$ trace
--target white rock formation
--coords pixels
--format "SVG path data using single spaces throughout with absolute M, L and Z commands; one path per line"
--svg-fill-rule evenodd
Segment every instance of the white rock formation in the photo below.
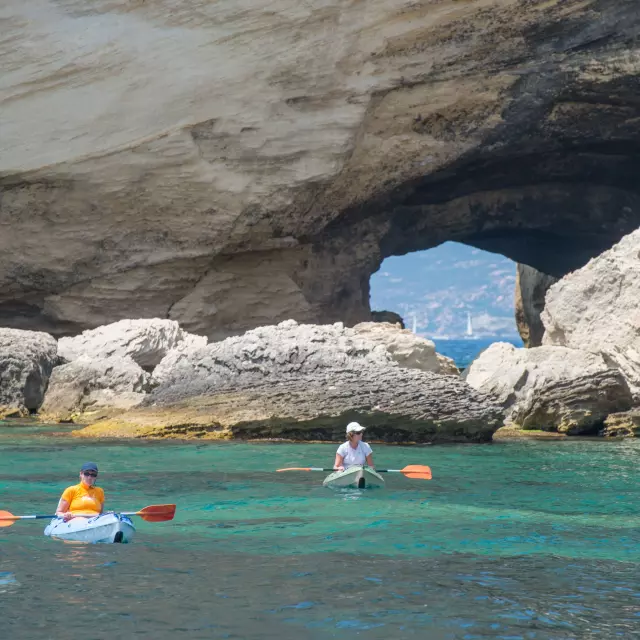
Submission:
M 102 416 L 111 412 L 129 409 L 140 404 L 150 389 L 150 374 L 146 372 L 128 356 L 115 356 L 104 358 L 92 358 L 87 355 L 82 355 L 70 363 L 56 367 L 53 371 L 40 413 L 43 420 L 59 421 L 82 420 L 89 414 Z
M 640 401 L 640 229 L 627 236 L 611 249 L 591 261 L 584 267 L 566 276 L 551 287 L 547 293 L 542 319 L 545 329 L 543 344 L 564 346 L 589 352 L 601 354 L 607 363 L 618 368 L 627 380 L 636 401 Z
M 182 376 L 185 371 L 197 368 L 223 380 L 243 375 L 259 377 L 270 375 L 274 369 L 288 373 L 298 370 L 331 369 L 343 367 L 358 362 L 388 365 L 394 362 L 384 344 L 373 341 L 340 323 L 329 325 L 311 325 L 299 324 L 293 320 L 287 320 L 275 325 L 261 327 L 204 347 L 198 346 L 180 349 L 170 353 L 154 370 L 153 377 L 155 382 L 159 383 Z
M 154 382 L 159 384 L 180 373 L 184 368 L 210 368 L 225 378 L 247 372 L 268 374 L 274 365 L 288 370 L 321 368 L 332 369 L 360 362 L 387 365 L 396 361 L 401 367 L 418 369 L 448 375 L 460 375 L 452 360 L 436 353 L 434 344 L 396 326 L 385 323 L 362 323 L 352 328 L 345 327 L 341 322 L 330 325 L 311 325 L 299 324 L 293 320 L 288 320 L 276 325 L 260 327 L 237 336 L 204 346 L 200 344 L 184 343 L 169 352 L 153 372 Z
M 363 322 L 352 327 L 354 332 L 377 344 L 383 345 L 394 360 L 402 367 L 411 368 L 443 374 L 459 375 L 459 372 L 453 360 L 437 353 L 433 342 L 415 335 L 412 331 L 400 328 L 396 325 L 384 322 Z
M 0 328 L 0 415 L 16 411 L 22 413 L 38 409 L 42 402 L 52 368 L 58 363 L 56 340 L 46 333 Z
M 157 365 L 171 350 L 179 346 L 186 349 L 206 346 L 207 342 L 205 337 L 193 335 L 182 330 L 176 321 L 161 319 L 138 319 L 134 320 L 124 320 L 108 325 L 85 331 L 79 336 L 61 338 L 58 344 L 58 354 L 68 361 L 73 361 L 85 354 L 93 359 L 102 359 L 114 357 L 129 357 L 141 367 L 151 369 Z
M 632 402 L 630 390 L 619 372 L 609 367 L 602 356 L 561 347 L 540 347 L 528 349 L 519 349 L 508 343 L 494 343 L 479 356 L 465 372 L 466 381 L 474 388 L 491 396 L 507 410 L 505 423 L 528 429 L 555 430 L 571 434 L 594 432 L 600 428 L 605 418 L 612 413 L 629 409 Z

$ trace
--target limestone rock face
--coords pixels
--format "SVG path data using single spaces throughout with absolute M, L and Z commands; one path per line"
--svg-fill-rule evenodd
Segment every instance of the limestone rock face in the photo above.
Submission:
M 517 265 L 515 292 L 515 313 L 517 328 L 526 348 L 541 346 L 544 333 L 544 326 L 541 319 L 541 314 L 544 308 L 546 293 L 551 285 L 557 282 L 557 278 L 542 273 L 526 265 Z
M 74 421 L 80 422 L 92 420 L 136 406 L 143 401 L 151 387 L 150 374 L 146 372 L 128 356 L 113 356 L 105 358 L 92 358 L 87 355 L 82 355 L 70 363 L 57 367 L 53 370 L 40 412 L 40 418 L 45 421 L 59 422 Z
M 301 325 L 291 319 L 274 326 L 259 327 L 243 334 L 201 347 L 180 349 L 169 354 L 154 371 L 154 380 L 160 384 L 175 379 L 183 382 L 194 377 L 199 380 L 208 380 L 208 384 L 213 385 L 229 381 L 240 384 L 244 381 L 259 382 L 268 376 L 292 374 L 320 369 L 328 370 L 338 370 L 349 365 L 374 364 L 381 366 L 391 365 L 393 361 L 384 344 L 373 342 L 351 329 L 346 329 L 341 322 L 330 325 Z
M 628 386 L 618 371 L 609 367 L 602 356 L 561 347 L 542 347 L 527 349 L 518 349 L 509 343 L 494 343 L 474 361 L 466 372 L 466 380 L 473 388 L 491 396 L 507 410 L 506 423 L 525 429 L 547 430 L 570 434 L 597 433 L 608 414 L 631 408 L 632 398 Z
M 546 330 L 543 341 L 547 345 L 559 345 L 594 353 L 600 353 L 608 364 L 617 368 L 625 377 L 637 403 L 640 399 L 640 229 L 630 234 L 610 250 L 589 262 L 585 267 L 566 276 L 548 290 L 542 319 Z
M 640 224 L 640 196 L 636 188 L 638 143 L 637 78 L 640 68 L 640 22 L 636 2 L 517 2 L 513 0 L 384 0 L 348 3 L 341 0 L 254 0 L 144 1 L 104 0 L 2 0 L 0 164 L 0 324 L 17 328 L 45 330 L 59 338 L 130 317 L 176 319 L 184 329 L 216 340 L 289 318 L 304 322 L 353 324 L 370 319 L 368 280 L 384 258 L 456 240 L 501 253 L 556 277 L 581 266 Z
M 367 426 L 367 439 L 371 441 L 396 442 L 487 442 L 502 422 L 502 410 L 481 393 L 477 393 L 459 379 L 392 365 L 384 367 L 365 361 L 354 368 L 353 363 L 336 369 L 310 368 L 297 372 L 275 366 L 272 374 L 253 377 L 246 372 L 235 380 L 194 370 L 190 376 L 163 385 L 150 395 L 144 406 L 92 425 L 76 434 L 89 437 L 202 438 L 255 438 L 341 441 L 347 423 L 355 419 Z
M 386 323 L 361 323 L 352 328 L 346 328 L 341 322 L 330 325 L 305 325 L 289 320 L 273 326 L 261 327 L 207 346 L 184 344 L 170 351 L 153 372 L 153 380 L 159 384 L 195 369 L 219 380 L 253 377 L 255 381 L 276 371 L 283 373 L 320 369 L 332 370 L 367 363 L 384 366 L 397 362 L 400 366 L 451 375 L 459 375 L 452 360 L 436 353 L 433 342 L 417 337 L 411 332 Z
M 41 405 L 52 369 L 58 363 L 57 344 L 53 336 L 40 332 L 24 331 L 4 328 L 0 328 L 0 416 L 37 410 Z
M 382 344 L 394 360 L 402 367 L 418 369 L 442 374 L 459 375 L 458 369 L 452 359 L 436 353 L 435 344 L 431 341 L 417 336 L 409 330 L 401 329 L 389 323 L 368 322 L 354 325 L 354 332 L 377 344 Z
M 176 321 L 155 319 L 124 320 L 92 330 L 88 330 L 77 336 L 59 339 L 58 348 L 59 355 L 68 361 L 73 361 L 82 356 L 87 356 L 91 359 L 108 359 L 113 357 L 130 358 L 141 367 L 152 369 L 173 349 L 179 346 L 189 349 L 207 345 L 207 338 L 190 334 L 182 330 Z
M 329 326 L 301 325 L 290 319 L 275 326 L 262 327 L 205 347 L 172 350 L 155 369 L 152 379 L 160 385 L 151 392 L 139 408 L 93 425 L 80 435 L 143 437 L 171 437 L 333 439 L 342 436 L 346 422 L 362 418 L 370 428 L 368 438 L 394 442 L 487 441 L 502 422 L 502 410 L 484 395 L 476 392 L 456 377 L 400 366 L 383 341 L 369 339 L 369 327 L 349 329 L 338 323 Z M 439 366 L 433 352 L 427 350 L 434 366 Z M 404 333 L 395 326 L 382 331 Z M 422 365 L 424 353 L 415 362 Z

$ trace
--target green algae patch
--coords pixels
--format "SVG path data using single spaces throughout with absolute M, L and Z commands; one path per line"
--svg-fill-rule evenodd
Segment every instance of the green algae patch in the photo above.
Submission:
M 530 429 L 523 429 L 517 426 L 504 426 L 497 430 L 493 435 L 493 441 L 519 439 L 535 439 L 540 440 L 561 439 L 565 439 L 568 437 L 566 433 L 560 433 L 556 432 Z
M 23 418 L 29 416 L 29 411 L 23 408 L 15 407 L 17 406 L 0 405 L 0 420 L 3 420 L 7 418 Z

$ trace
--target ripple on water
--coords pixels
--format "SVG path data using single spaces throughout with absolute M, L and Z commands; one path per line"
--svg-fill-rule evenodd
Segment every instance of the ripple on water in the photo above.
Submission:
M 435 479 L 426 483 L 390 476 L 385 490 L 334 492 L 321 487 L 323 476 L 272 473 L 278 467 L 331 463 L 335 445 L 287 445 L 82 442 L 59 437 L 30 446 L 23 433 L 13 442 L 5 432 L 0 450 L 0 480 L 4 508 L 16 513 L 48 513 L 64 488 L 76 480 L 75 470 L 86 458 L 98 460 L 109 507 L 133 510 L 152 503 L 177 502 L 177 518 L 169 523 L 137 523 L 137 539 L 130 545 L 74 546 L 43 538 L 40 522 L 23 522 L 0 530 L 0 607 L 7 638 L 50 638 L 50 630 L 72 618 L 78 636 L 94 637 L 97 621 L 121 637 L 187 638 L 284 638 L 300 635 L 314 640 L 363 634 L 370 640 L 413 637 L 441 640 L 512 638 L 555 640 L 639 637 L 640 489 L 637 478 L 638 443 L 534 443 L 473 447 L 376 447 L 377 463 L 394 468 L 413 463 L 431 465 Z

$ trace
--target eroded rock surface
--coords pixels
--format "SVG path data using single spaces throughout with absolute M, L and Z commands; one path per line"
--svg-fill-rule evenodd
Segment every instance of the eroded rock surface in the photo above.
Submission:
M 84 332 L 78 336 L 61 338 L 58 344 L 59 355 L 68 361 L 73 361 L 83 356 L 87 356 L 91 359 L 129 358 L 145 369 L 153 369 L 173 349 L 179 347 L 189 349 L 207 345 L 207 338 L 190 334 L 182 330 L 176 321 L 155 318 L 148 319 L 124 320 Z M 87 360 L 82 365 L 86 366 Z
M 516 274 L 515 297 L 515 315 L 517 328 L 526 348 L 541 346 L 544 333 L 544 326 L 541 319 L 541 314 L 544 308 L 546 293 L 552 284 L 556 283 L 558 279 L 542 273 L 526 265 L 518 264 Z
M 89 422 L 136 406 L 142 402 L 151 388 L 151 375 L 146 372 L 130 357 L 121 355 L 104 358 L 92 358 L 87 355 L 82 355 L 70 363 L 59 366 L 53 370 L 40 412 L 40 417 L 43 421 L 60 422 L 76 421 L 81 422 Z
M 2 0 L 0 166 L 0 324 L 68 335 L 131 316 L 176 319 L 186 330 L 217 339 L 292 317 L 304 322 L 369 321 L 369 278 L 384 258 L 457 240 L 501 253 L 556 277 L 580 266 L 640 224 L 640 196 L 637 189 L 639 33 L 640 17 L 635 0 L 611 2 L 480 0 L 383 0 L 365 3 L 322 0 L 239 3 L 235 0 L 124 2 L 108 0 Z
M 640 437 L 640 409 L 630 411 L 610 414 L 604 422 L 603 437 Z
M 146 406 L 94 424 L 75 434 L 88 437 L 225 438 L 257 438 L 305 440 L 338 440 L 344 437 L 344 424 L 357 419 L 367 426 L 367 438 L 372 441 L 399 442 L 486 442 L 502 422 L 502 410 L 457 378 L 392 365 L 384 368 L 365 362 L 355 366 L 297 372 L 276 368 L 273 374 L 259 380 L 246 375 L 234 380 L 222 380 L 216 376 L 205 378 L 194 373 L 190 378 L 165 386 L 151 394 Z
M 4 328 L 0 328 L 0 415 L 23 414 L 37 410 L 42 403 L 47 384 L 53 368 L 58 362 L 56 340 L 51 336 L 41 332 L 24 331 Z
M 360 323 L 354 326 L 354 332 L 377 344 L 383 345 L 391 356 L 393 360 L 403 367 L 451 375 L 459 375 L 459 372 L 453 360 L 436 352 L 435 345 L 432 341 L 419 337 L 409 330 L 399 328 L 389 323 L 371 322 L 367 323 Z
M 631 393 L 623 377 L 617 370 L 610 367 L 602 356 L 561 347 L 542 347 L 527 349 L 519 349 L 508 343 L 494 343 L 474 361 L 466 372 L 466 380 L 473 388 L 491 396 L 506 409 L 506 423 L 523 429 L 556 431 L 573 435 L 598 432 L 609 414 L 629 409 L 632 405 Z
M 326 326 L 301 325 L 290 319 L 275 326 L 262 327 L 205 347 L 175 349 L 154 369 L 153 380 L 160 385 L 150 393 L 139 408 L 97 423 L 79 434 L 134 437 L 171 437 L 333 439 L 344 430 L 344 420 L 362 418 L 370 428 L 370 438 L 395 442 L 486 441 L 501 423 L 502 410 L 481 393 L 477 393 L 456 376 L 438 374 L 400 365 L 388 349 L 390 335 L 401 336 L 402 360 L 423 366 L 428 355 L 430 366 L 441 367 L 430 343 L 403 343 L 407 332 L 393 326 L 381 327 L 385 340 L 370 337 L 376 333 L 371 326 L 346 328 L 340 323 Z M 414 362 L 408 345 L 417 351 Z
M 273 374 L 294 374 L 306 371 L 339 369 L 355 363 L 376 364 L 382 367 L 393 364 L 393 359 L 384 344 L 372 341 L 339 323 L 331 325 L 305 325 L 289 320 L 273 326 L 264 326 L 234 337 L 202 347 L 179 349 L 169 354 L 154 371 L 154 380 L 159 383 L 170 383 L 175 379 L 183 383 L 207 380 L 210 386 L 232 381 L 242 384 L 249 382 L 259 382 Z
M 610 366 L 616 367 L 624 376 L 633 392 L 636 403 L 640 401 L 640 229 L 630 234 L 610 250 L 589 262 L 585 267 L 568 275 L 549 289 L 542 318 L 546 330 L 543 341 L 547 345 L 560 345 L 589 352 L 600 354 Z

